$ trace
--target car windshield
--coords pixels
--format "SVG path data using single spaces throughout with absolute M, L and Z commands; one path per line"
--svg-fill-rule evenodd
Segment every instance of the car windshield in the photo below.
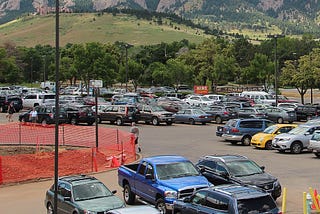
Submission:
M 151 106 L 152 111 L 155 112 L 160 112 L 165 110 L 161 107 L 159 106 Z
M 194 115 L 200 115 L 207 114 L 202 110 L 198 109 L 194 109 L 193 112 Z
M 299 126 L 295 128 L 288 132 L 288 134 L 295 135 L 303 134 L 307 132 L 310 128 L 310 127 L 303 126 Z
M 274 126 L 270 126 L 266 128 L 263 132 L 263 133 L 270 134 L 274 133 L 277 129 L 277 126 L 273 125 Z
M 73 187 L 73 196 L 75 201 L 88 200 L 98 198 L 111 196 L 113 195 L 111 191 L 103 184 L 99 182 L 94 182 L 96 183 L 89 183 L 77 185 Z
M 230 175 L 237 177 L 246 176 L 263 173 L 262 169 L 254 162 L 250 160 L 245 160 L 241 161 L 238 161 L 226 162 Z
M 167 180 L 167 179 L 183 177 L 188 176 L 198 176 L 199 174 L 198 170 L 197 170 L 191 162 L 177 162 L 179 163 L 160 164 L 156 165 L 157 175 L 158 175 L 158 179 L 163 180 Z
M 210 101 L 210 99 L 206 97 L 201 97 L 199 98 L 203 101 Z
M 266 213 L 271 211 L 277 208 L 276 204 L 271 197 L 272 196 L 265 196 L 263 197 L 247 199 L 244 199 L 238 200 L 238 208 L 239 214 L 253 214 Z

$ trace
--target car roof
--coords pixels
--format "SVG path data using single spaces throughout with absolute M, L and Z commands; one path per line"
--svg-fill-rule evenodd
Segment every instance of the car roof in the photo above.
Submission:
M 187 161 L 189 160 L 185 158 L 185 157 L 177 155 L 160 155 L 156 156 L 153 156 L 144 158 L 144 160 L 148 160 L 147 161 L 155 164 L 159 164 L 159 163 L 161 164 L 177 162 L 183 161 Z
M 68 176 L 60 177 L 59 179 L 60 181 L 64 181 L 70 183 L 77 183 L 77 184 L 90 182 L 91 181 L 97 182 L 98 181 L 99 183 L 99 180 L 94 177 L 85 175 L 74 175 L 72 176 Z
M 247 160 L 249 159 L 245 156 L 239 155 L 225 154 L 227 155 L 207 155 L 201 158 L 201 160 L 210 160 L 217 159 L 223 162 L 229 162 L 243 160 Z
M 228 184 L 226 185 L 219 185 L 212 187 L 208 188 L 208 190 L 216 191 L 240 200 L 243 199 L 256 198 L 266 196 L 267 196 L 270 194 L 261 189 L 252 186 L 248 186 L 233 184 Z

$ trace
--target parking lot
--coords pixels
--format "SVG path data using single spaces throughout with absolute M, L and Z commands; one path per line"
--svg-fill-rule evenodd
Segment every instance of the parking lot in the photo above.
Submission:
M 320 175 L 318 167 L 320 160 L 311 153 L 304 153 L 296 155 L 290 154 L 281 154 L 276 151 L 271 151 L 261 150 L 239 145 L 233 145 L 223 141 L 219 138 L 215 136 L 216 124 L 199 125 L 179 124 L 174 124 L 170 126 L 163 125 L 157 126 L 143 124 L 139 124 L 142 149 L 141 156 L 146 156 L 166 154 L 176 154 L 185 156 L 195 163 L 202 155 L 213 154 L 239 154 L 247 156 L 255 161 L 260 165 L 266 166 L 266 170 L 278 178 L 282 186 L 287 188 L 287 213 L 302 213 L 302 196 L 303 192 L 307 192 L 309 187 L 320 189 L 319 181 Z M 45 213 L 45 208 L 43 202 L 46 189 L 52 184 L 51 180 L 47 181 L 9 186 L 0 188 L 0 209 L 1 213 Z M 118 194 L 122 199 L 121 190 L 117 183 L 117 172 L 115 170 L 96 174 L 95 176 L 102 180 L 111 190 L 118 189 Z M 130 125 L 120 126 L 115 126 L 104 122 L 101 126 L 120 129 L 129 131 Z M 7 123 L 5 114 L 0 114 L 0 123 Z M 281 196 L 277 201 L 280 208 L 282 204 Z M 14 114 L 14 120 L 17 121 L 18 114 Z

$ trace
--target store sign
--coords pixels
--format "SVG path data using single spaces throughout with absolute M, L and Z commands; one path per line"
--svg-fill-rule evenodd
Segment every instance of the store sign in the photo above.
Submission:
M 208 94 L 209 90 L 208 91 L 208 86 L 194 86 L 194 93 L 197 94 L 204 94 L 202 95 L 207 94 Z
M 90 80 L 90 87 L 97 88 L 102 88 L 103 87 L 103 83 L 102 80 Z

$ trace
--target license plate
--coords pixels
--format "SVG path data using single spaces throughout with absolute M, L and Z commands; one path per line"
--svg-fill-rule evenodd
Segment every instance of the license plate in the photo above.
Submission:
M 218 130 L 220 132 L 224 131 L 223 130 L 223 128 L 219 127 Z
M 168 121 L 171 121 L 171 119 L 168 119 Z
M 132 117 L 129 117 L 129 119 L 132 119 Z
M 90 113 L 88 113 L 88 116 L 92 116 L 92 114 Z

